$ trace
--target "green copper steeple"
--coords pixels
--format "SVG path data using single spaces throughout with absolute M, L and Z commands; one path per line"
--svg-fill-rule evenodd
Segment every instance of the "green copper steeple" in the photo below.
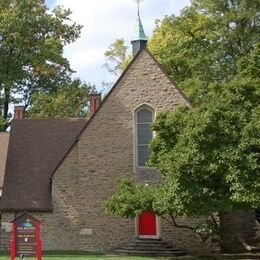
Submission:
M 142 49 L 145 47 L 146 47 L 147 39 L 146 35 L 145 35 L 142 23 L 140 18 L 139 5 L 141 1 L 142 0 L 136 0 L 136 1 L 138 5 L 138 16 L 136 20 L 136 22 L 132 39 L 131 44 L 132 42 L 133 56 L 133 57 Z
M 144 31 L 142 23 L 140 18 L 139 11 L 138 13 L 138 17 L 137 17 L 135 26 L 133 36 L 132 41 L 140 40 L 144 40 L 147 41 L 147 38 Z

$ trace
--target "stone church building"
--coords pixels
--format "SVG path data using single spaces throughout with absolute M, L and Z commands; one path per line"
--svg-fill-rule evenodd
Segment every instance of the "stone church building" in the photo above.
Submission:
M 203 243 L 200 238 L 191 231 L 171 227 L 163 218 L 155 216 L 151 213 L 138 216 L 134 219 L 126 219 L 104 214 L 104 203 L 115 191 L 117 178 L 131 177 L 143 183 L 156 181 L 161 177 L 156 169 L 147 167 L 145 163 L 148 157 L 148 145 L 152 138 L 153 133 L 149 126 L 154 120 L 157 114 L 163 111 L 173 111 L 180 105 L 192 106 L 189 101 L 182 92 L 170 79 L 165 72 L 145 46 L 147 40 L 140 19 L 138 15 L 134 37 L 132 42 L 134 57 L 132 61 L 102 102 L 99 94 L 92 94 L 90 104 L 90 119 L 49 119 L 37 120 L 24 118 L 24 107 L 15 107 L 15 119 L 12 121 L 10 134 L 6 133 L 0 133 L 0 184 L 2 193 L 1 202 L 1 222 L 0 249 L 9 249 L 11 230 L 10 222 L 24 211 L 28 211 L 42 222 L 42 241 L 44 250 L 78 250 L 106 252 L 128 241 L 138 238 L 160 239 L 169 241 L 177 247 L 192 252 L 210 252 L 216 249 L 215 244 L 209 242 Z

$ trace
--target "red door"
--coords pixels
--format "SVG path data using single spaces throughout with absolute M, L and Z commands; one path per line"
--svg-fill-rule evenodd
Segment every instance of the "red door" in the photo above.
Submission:
M 144 212 L 140 215 L 139 216 L 139 235 L 142 236 L 155 236 L 157 235 L 156 224 L 156 217 L 155 213 L 151 212 Z

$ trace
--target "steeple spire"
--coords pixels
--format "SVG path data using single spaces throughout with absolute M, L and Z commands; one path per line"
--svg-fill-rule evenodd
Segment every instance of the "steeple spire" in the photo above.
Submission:
M 140 11 L 139 13 L 140 9 L 140 2 L 144 1 L 142 0 L 135 0 L 136 4 L 137 3 L 138 17 L 140 16 Z
M 137 17 L 135 26 L 132 41 L 131 40 L 133 52 L 133 58 L 139 51 L 139 50 L 144 48 L 145 46 L 146 48 L 147 39 L 146 35 L 145 35 L 143 27 L 140 16 L 140 2 L 144 1 L 142 0 L 134 0 L 137 4 Z

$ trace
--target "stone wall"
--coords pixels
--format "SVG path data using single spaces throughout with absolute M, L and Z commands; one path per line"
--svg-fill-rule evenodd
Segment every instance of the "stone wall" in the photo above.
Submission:
M 3 212 L 5 213 L 1 213 L 1 230 L 0 237 L 1 245 L 0 249 L 3 250 L 9 250 L 10 246 L 10 244 L 12 233 L 12 225 L 10 222 L 15 218 L 15 214 L 10 212 Z
M 61 216 L 59 211 L 50 213 L 39 213 L 29 212 L 35 217 L 41 221 L 41 234 L 43 250 L 83 250 L 95 252 L 104 251 L 108 251 L 112 248 L 134 238 L 135 236 L 135 220 L 127 220 L 117 217 L 109 217 L 107 215 L 103 221 L 104 225 L 109 225 L 109 228 L 102 228 L 100 217 L 93 217 L 92 221 L 94 225 L 89 224 L 87 225 L 83 221 L 77 225 L 73 225 L 73 223 L 81 218 L 68 211 L 63 212 L 63 216 Z M 176 228 L 171 225 L 165 220 L 160 218 L 160 226 L 162 238 L 170 242 L 177 247 L 195 253 L 201 253 L 216 252 L 218 249 L 215 243 L 210 243 L 210 240 L 206 242 L 202 242 L 199 236 L 195 235 L 192 231 Z M 2 213 L 1 244 L 1 250 L 8 250 L 10 245 L 12 230 L 11 222 L 15 217 L 14 213 Z M 198 222 L 197 221 L 178 218 L 178 223 L 192 225 Z M 97 227 L 96 231 L 93 229 L 93 225 Z M 95 236 L 101 231 L 101 236 Z M 23 212 L 17 212 L 16 215 L 17 216 Z M 99 224 L 95 224 L 97 218 Z M 100 244 L 101 240 L 105 244 Z M 123 235 L 122 231 L 126 232 Z

